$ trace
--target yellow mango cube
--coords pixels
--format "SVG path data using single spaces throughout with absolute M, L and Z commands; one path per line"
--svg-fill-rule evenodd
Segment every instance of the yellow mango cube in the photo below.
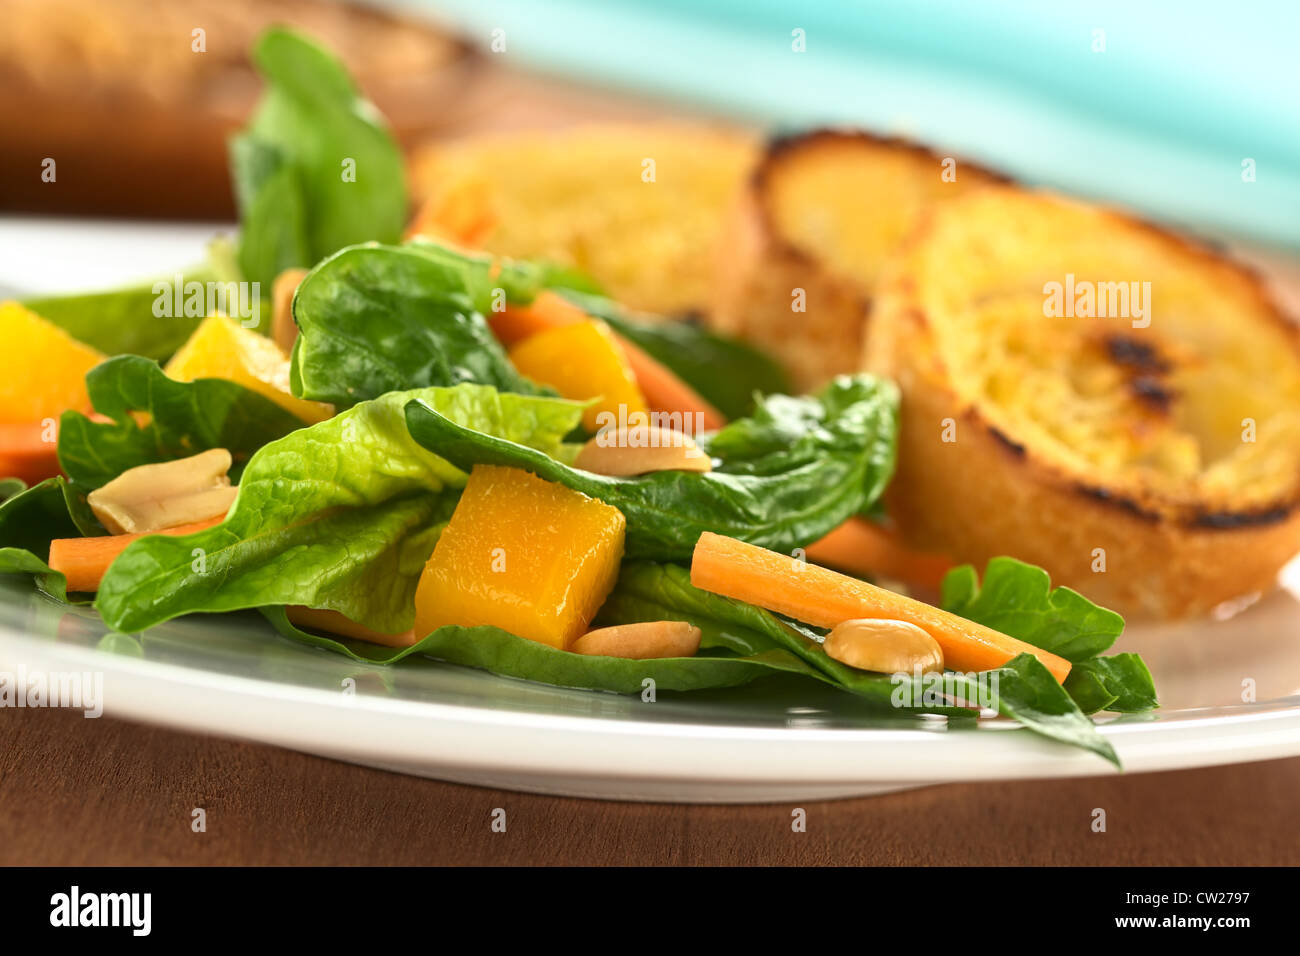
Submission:
M 223 315 L 215 313 L 204 320 L 166 365 L 164 370 L 169 377 L 181 381 L 191 381 L 201 378 L 218 378 L 232 381 L 262 395 L 308 423 L 320 422 L 333 414 L 332 406 L 295 397 L 289 387 L 290 360 L 275 342 Z
M 600 399 L 584 412 L 583 424 L 588 431 L 595 432 L 603 425 L 637 424 L 635 416 L 640 415 L 643 423 L 648 422 L 648 406 L 622 348 L 605 323 L 594 320 L 567 325 L 531 336 L 510 351 L 509 356 L 518 371 L 537 382 L 552 386 L 564 397 L 576 400 Z
M 0 397 L 0 424 L 26 424 L 59 417 L 63 411 L 70 409 L 89 411 L 90 405 L 85 384 L 86 373 L 104 359 L 103 354 L 71 337 L 65 331 L 15 301 L 0 303 Z
M 442 625 L 492 625 L 519 636 L 564 650 L 584 632 L 615 584 L 623 551 L 626 521 L 621 511 L 581 493 L 514 468 L 478 465 L 473 470 L 459 502 L 423 572 L 417 589 L 415 632 L 420 639 Z

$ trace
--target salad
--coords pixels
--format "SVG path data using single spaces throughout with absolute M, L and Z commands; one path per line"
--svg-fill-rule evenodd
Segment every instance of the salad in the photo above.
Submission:
M 894 471 L 899 409 L 895 385 L 872 375 L 841 375 L 813 394 L 792 395 L 778 364 L 751 347 L 690 325 L 632 313 L 573 271 L 476 253 L 452 210 L 425 210 L 409 228 L 402 153 L 334 57 L 293 31 L 271 29 L 255 49 L 267 86 L 260 108 L 230 148 L 241 222 L 238 242 L 214 241 L 209 262 L 179 278 L 120 291 L 0 304 L 0 325 L 7 333 L 0 517 L 0 571 L 27 575 L 53 600 L 91 604 L 113 630 L 134 634 L 184 614 L 259 611 L 269 622 L 267 640 L 291 639 L 370 663 L 395 664 L 413 654 L 552 685 L 628 694 L 733 687 L 780 674 L 828 685 L 890 713 L 960 723 L 992 710 L 1041 735 L 1119 761 L 1088 715 L 1155 708 L 1152 677 L 1136 654 L 1107 654 L 1124 620 L 1010 556 L 977 569 L 906 551 L 891 535 L 881 499 Z

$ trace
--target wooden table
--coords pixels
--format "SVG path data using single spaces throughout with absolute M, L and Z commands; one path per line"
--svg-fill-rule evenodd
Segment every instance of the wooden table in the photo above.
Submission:
M 870 798 L 806 804 L 807 831 L 791 832 L 791 805 L 697 806 L 619 803 L 547 797 L 448 784 L 362 768 L 266 746 L 193 735 L 57 710 L 0 711 L 0 865 L 330 864 L 921 865 L 1019 864 L 1140 865 L 1300 865 L 1300 825 L 1293 807 L 1300 785 L 1300 759 L 1126 777 L 942 786 Z M 490 816 L 497 807 L 506 810 L 507 832 L 492 833 Z M 191 831 L 194 808 L 206 809 L 207 832 Z M 1107 832 L 1092 832 L 1093 810 L 1106 810 Z

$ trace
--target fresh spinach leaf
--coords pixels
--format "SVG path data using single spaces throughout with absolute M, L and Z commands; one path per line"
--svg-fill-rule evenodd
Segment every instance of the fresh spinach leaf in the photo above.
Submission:
M 818 539 L 880 496 L 893 470 L 896 440 L 897 392 L 892 385 L 869 376 L 837 378 L 816 397 L 803 400 L 807 408 L 816 407 L 803 431 L 784 434 L 784 444 L 772 442 L 760 445 L 748 437 L 732 438 L 732 428 L 749 434 L 745 419 L 727 426 L 711 440 L 701 439 L 706 451 L 721 447 L 719 466 L 707 474 L 667 471 L 634 478 L 607 477 L 573 468 L 536 451 L 459 425 L 417 399 L 407 406 L 407 424 L 416 441 L 466 470 L 479 463 L 521 468 L 580 491 L 620 509 L 628 520 L 625 554 L 633 559 L 688 560 L 702 531 L 714 531 L 785 553 Z M 761 404 L 755 418 L 766 417 L 771 397 Z
M 1033 654 L 1023 653 L 996 669 L 979 673 L 974 681 L 965 677 L 956 678 L 965 685 L 967 699 L 975 699 L 982 691 L 991 695 L 998 713 L 1012 718 L 1037 734 L 1094 752 L 1119 768 L 1121 764 L 1111 744 L 1102 736 L 1093 722 L 1080 708 L 1047 668 Z
M 41 482 L 0 503 L 0 573 L 20 573 L 32 575 L 40 589 L 61 600 L 68 601 L 64 574 L 52 570 L 48 564 L 50 542 L 57 538 L 81 537 L 83 532 L 73 512 L 82 513 L 83 521 L 90 512 L 62 477 L 55 477 Z
M 779 673 L 804 673 L 804 669 L 798 660 L 782 650 L 769 650 L 746 657 L 728 656 L 639 660 L 574 654 L 516 636 L 496 627 L 440 627 L 412 646 L 391 648 L 307 632 L 290 623 L 282 607 L 263 608 L 263 612 L 279 632 L 287 637 L 347 655 L 361 662 L 391 664 L 417 653 L 459 665 L 479 668 L 501 676 L 525 679 L 556 686 L 637 694 L 643 692 L 645 679 L 653 679 L 657 690 L 686 691 L 736 686 Z
M 389 394 L 292 433 L 259 449 L 245 467 L 236 501 L 222 524 L 186 537 L 154 536 L 133 543 L 116 559 L 102 581 L 96 605 L 111 628 L 132 633 L 185 613 L 235 610 L 274 604 L 295 604 L 332 609 L 381 631 L 398 632 L 412 626 L 417 578 L 465 483 L 466 473 L 411 440 L 402 413 L 408 402 L 419 400 L 456 423 L 552 452 L 580 418 L 581 405 L 556 399 L 518 396 L 475 384 Z
M 182 289 L 191 282 L 205 286 L 221 279 L 211 264 L 206 263 L 160 279 L 109 291 L 28 298 L 23 304 L 37 314 L 62 328 L 75 338 L 109 355 L 129 353 L 161 360 L 170 356 L 188 337 L 206 315 L 157 315 L 154 308 L 161 295 L 172 300 L 174 283 L 180 281 Z
M 1159 707 L 1153 680 L 1149 670 L 1139 655 L 1132 653 L 1122 653 L 1083 661 L 1074 664 L 1064 684 L 1065 689 L 1085 713 L 1106 710 L 1121 713 L 1143 712 Z
M 771 357 L 744 343 L 718 335 L 689 321 L 673 321 L 637 314 L 608 299 L 558 287 L 559 293 L 592 315 L 601 318 L 613 329 L 664 365 L 730 419 L 740 418 L 754 411 L 756 394 L 789 393 L 790 381 L 782 369 Z M 558 280 L 547 277 L 547 284 L 554 287 Z
M 342 408 L 392 391 L 473 382 L 527 395 L 539 389 L 516 372 L 487 325 L 476 300 L 483 297 L 488 265 L 453 255 L 432 244 L 414 243 L 399 247 L 371 245 L 345 249 L 322 262 L 302 281 L 292 305 L 300 333 L 293 355 L 293 379 L 295 394 Z
M 131 467 L 185 457 L 213 448 L 227 448 L 236 462 L 235 478 L 254 450 L 305 425 L 297 417 L 265 397 L 231 381 L 212 378 L 180 383 L 166 376 L 156 362 L 139 356 L 123 355 L 105 361 L 86 374 L 87 389 L 94 409 L 112 421 L 94 421 L 77 411 L 65 412 L 61 419 L 58 450 L 61 467 L 79 490 L 88 491 L 100 487 Z M 145 422 L 139 423 L 132 413 L 145 413 Z
M 1107 657 L 1096 656 L 1109 648 L 1123 631 L 1124 621 L 1119 614 L 1096 605 L 1068 587 L 1051 588 L 1049 575 L 1043 569 L 1008 557 L 996 557 L 987 564 L 982 587 L 973 568 L 967 565 L 951 570 L 943 581 L 941 603 L 945 609 L 1071 660 L 1072 667 L 1063 687 L 1084 714 L 1099 711 L 1136 712 L 1158 707 L 1154 685 L 1148 668 L 1137 654 L 1120 654 Z
M 1077 592 L 1065 587 L 1052 588 L 1046 570 L 1008 557 L 994 557 L 986 566 L 982 587 L 973 567 L 966 565 L 951 570 L 943 580 L 941 602 L 944 609 L 1076 662 L 1092 658 L 1108 649 L 1123 631 L 1124 619 L 1115 612 L 1095 605 Z
M 401 151 L 374 106 L 363 99 L 339 60 L 294 30 L 275 27 L 261 34 L 252 55 L 268 86 L 248 127 L 231 142 L 231 162 L 242 225 L 239 264 L 244 276 L 268 289 L 278 272 L 290 267 L 305 267 L 345 246 L 371 240 L 391 242 L 399 238 L 409 208 Z

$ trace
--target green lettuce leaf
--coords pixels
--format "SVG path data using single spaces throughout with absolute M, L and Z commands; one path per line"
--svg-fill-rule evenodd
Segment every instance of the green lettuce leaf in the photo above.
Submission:
M 532 449 L 464 427 L 418 399 L 407 406 L 407 424 L 415 440 L 467 471 L 476 463 L 519 467 L 599 499 L 621 510 L 628 521 L 625 552 L 629 558 L 688 560 L 702 531 L 713 531 L 786 553 L 816 540 L 878 498 L 893 472 L 898 398 L 893 385 L 869 376 L 839 377 L 815 397 L 796 400 L 803 415 L 800 428 L 788 427 L 775 439 L 775 432 L 741 419 L 700 443 L 722 460 L 709 474 L 668 471 L 632 478 L 602 476 L 570 467 Z M 790 426 L 789 417 L 774 410 L 785 403 L 770 397 L 761 404 L 754 421 L 780 420 Z
M 261 35 L 253 50 L 253 59 L 268 84 L 249 126 L 231 142 L 231 161 L 236 195 L 241 214 L 241 239 L 238 258 L 243 276 L 269 290 L 276 275 L 285 268 L 307 266 L 345 246 L 371 240 L 390 242 L 399 238 L 409 209 L 402 152 L 373 105 L 362 98 L 340 61 L 301 34 L 275 26 Z
M 452 255 L 435 245 L 415 243 L 400 247 L 371 245 L 344 249 L 318 265 L 301 283 L 292 307 L 300 332 L 293 356 L 293 385 L 295 394 L 342 408 L 397 390 L 474 382 L 506 391 L 535 394 L 538 388 L 516 372 L 486 323 L 477 300 L 483 298 L 488 264 Z
M 323 422 L 296 431 L 256 451 L 243 474 L 235 502 L 223 524 L 185 537 L 155 536 L 135 542 L 114 561 L 102 583 L 95 605 L 112 628 L 132 633 L 185 613 L 225 611 L 279 603 L 330 608 L 380 631 L 398 632 L 411 627 L 416 580 L 465 483 L 466 473 L 411 440 L 402 413 L 408 402 L 419 400 L 454 422 L 547 452 L 555 450 L 580 418 L 581 405 L 561 400 L 500 393 L 487 386 L 463 385 L 391 394 L 359 405 Z
M 112 421 L 99 423 L 76 411 L 65 412 L 61 419 L 58 450 L 61 467 L 79 490 L 86 491 L 100 487 L 126 470 L 139 465 L 186 457 L 211 448 L 227 448 L 236 462 L 231 474 L 235 479 L 251 454 L 264 445 L 305 425 L 300 419 L 265 397 L 231 381 L 212 378 L 180 383 L 166 376 L 156 362 L 139 356 L 124 355 L 112 358 L 91 370 L 86 377 L 88 393 L 95 410 Z M 147 423 L 140 425 L 131 412 L 147 412 Z

